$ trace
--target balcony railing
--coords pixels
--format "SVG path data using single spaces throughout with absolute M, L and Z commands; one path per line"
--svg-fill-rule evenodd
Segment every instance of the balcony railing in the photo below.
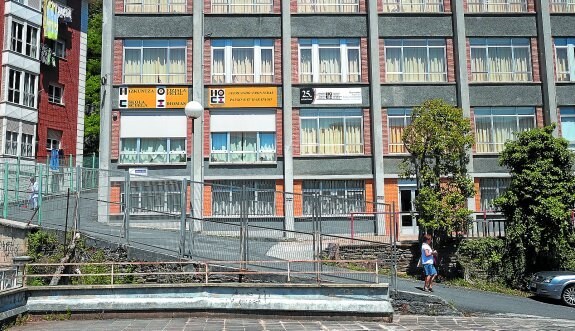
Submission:
M 124 12 L 129 13 L 185 13 L 187 10 L 187 0 L 161 0 L 151 1 L 149 0 L 145 1 L 141 0 L 126 0 L 124 4 Z
M 572 1 L 564 1 L 558 0 L 560 1 L 550 1 L 550 11 L 553 13 L 575 13 L 575 1 L 571 0 Z
M 359 12 L 359 0 L 334 0 L 330 1 L 312 0 L 298 0 L 298 4 L 297 11 L 299 13 L 355 13 Z
M 42 5 L 42 0 L 12 0 L 10 1 L 15 2 L 34 9 L 38 11 L 41 11 Z
M 383 8 L 383 13 L 437 13 L 444 12 L 444 6 L 442 1 L 422 0 L 382 0 Z
M 273 0 L 258 0 L 248 1 L 226 0 L 211 0 L 211 13 L 220 14 L 240 14 L 273 13 Z
M 527 12 L 527 2 L 523 0 L 518 1 L 501 1 L 497 2 L 489 1 L 472 1 L 468 2 L 468 7 L 467 11 L 470 13 L 483 13 L 487 12 L 498 13 L 512 13 Z
M 123 82 L 127 84 L 179 84 L 186 83 L 186 73 L 176 74 L 124 74 Z

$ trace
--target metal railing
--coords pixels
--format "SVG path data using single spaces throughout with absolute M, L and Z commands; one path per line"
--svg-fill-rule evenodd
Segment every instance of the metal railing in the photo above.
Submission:
M 297 7 L 297 12 L 300 13 L 355 13 L 359 12 L 359 0 L 333 0 L 330 2 L 326 1 L 308 0 L 298 0 Z
M 154 4 L 149 0 L 144 3 L 140 0 L 124 0 L 124 12 L 127 13 L 186 13 L 187 9 L 187 0 L 156 0 Z
M 308 280 L 319 284 L 323 283 L 340 284 L 337 280 L 347 279 L 346 275 L 370 275 L 374 284 L 381 284 L 380 278 L 384 272 L 381 261 L 375 260 L 268 260 L 266 261 L 249 261 L 254 264 L 264 264 L 272 267 L 265 269 L 254 270 L 246 269 L 245 261 L 178 261 L 156 262 L 111 262 L 89 263 L 35 263 L 27 264 L 24 275 L 24 283 L 28 286 L 43 286 L 46 282 L 30 280 L 37 279 L 59 277 L 66 280 L 62 283 L 81 285 L 87 283 L 94 285 L 143 284 L 136 278 L 154 277 L 156 281 L 163 282 L 162 278 L 179 277 L 180 283 L 197 283 L 210 284 L 214 282 L 218 284 L 243 282 L 248 283 L 252 280 L 259 283 L 262 277 L 276 276 L 281 277 L 283 281 L 276 279 L 274 283 L 306 282 Z M 347 264 L 345 263 L 368 264 L 373 268 L 363 270 L 342 268 L 336 269 L 314 269 L 302 270 L 301 265 L 336 264 Z M 163 268 L 179 269 L 180 270 L 157 271 L 148 271 L 152 268 L 161 266 Z M 66 270 L 73 270 L 73 273 L 57 273 L 55 270 L 62 267 Z M 97 270 L 84 274 L 82 270 Z M 185 270 L 187 266 L 191 266 L 190 270 Z M 349 284 L 349 281 L 340 283 Z
M 443 1 L 431 0 L 414 1 L 410 0 L 382 0 L 383 12 L 386 13 L 439 13 L 444 12 L 444 6 Z
M 0 292 L 3 291 L 12 289 L 21 286 L 22 282 L 18 282 L 19 277 L 18 273 L 18 269 L 14 267 L 8 267 L 4 268 L 0 268 Z
M 232 0 L 211 0 L 211 13 L 216 14 L 244 14 L 267 13 L 273 13 L 273 0 L 254 0 L 250 2 L 244 1 L 240 3 L 236 1 Z
M 487 12 L 498 13 L 515 13 L 526 12 L 528 11 L 527 0 L 509 1 L 501 0 L 503 1 L 472 1 L 468 2 L 468 7 L 467 11 L 470 13 L 483 13 Z
M 575 13 L 575 2 L 571 0 L 562 0 L 564 1 L 558 0 L 560 1 L 550 1 L 550 11 L 553 13 Z

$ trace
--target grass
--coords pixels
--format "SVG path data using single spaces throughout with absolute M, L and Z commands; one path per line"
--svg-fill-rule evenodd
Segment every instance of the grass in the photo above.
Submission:
M 442 284 L 448 286 L 462 287 L 467 288 L 490 292 L 523 297 L 528 297 L 532 295 L 528 292 L 510 288 L 503 284 L 495 282 L 490 282 L 482 280 L 467 281 L 463 279 L 453 279 L 451 280 L 443 280 Z

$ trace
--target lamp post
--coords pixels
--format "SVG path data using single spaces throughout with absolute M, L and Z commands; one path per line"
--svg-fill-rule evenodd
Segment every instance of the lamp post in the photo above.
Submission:
M 190 224 L 190 230 L 193 236 L 193 231 L 201 231 L 201 222 L 198 221 L 202 218 L 202 167 L 203 158 L 202 153 L 202 129 L 204 108 L 200 102 L 195 100 L 187 103 L 185 107 L 185 115 L 193 120 L 193 144 L 191 158 L 191 174 L 190 179 L 191 195 L 190 199 L 192 206 L 191 214 L 192 218 L 192 222 Z

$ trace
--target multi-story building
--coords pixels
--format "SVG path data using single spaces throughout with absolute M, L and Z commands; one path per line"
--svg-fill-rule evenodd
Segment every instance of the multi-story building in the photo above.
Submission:
M 81 164 L 83 147 L 84 99 L 88 12 L 87 1 L 73 1 L 9 0 L 0 2 L 0 45 L 2 45 L 2 57 L 1 62 L 2 74 L 0 100 L 0 116 L 2 123 L 0 151 L 5 162 L 14 162 L 19 158 L 21 162 L 45 161 L 52 149 L 57 149 L 60 155 L 73 155 L 76 164 Z
M 469 169 L 477 190 L 475 199 L 469 199 L 469 207 L 479 213 L 492 209 L 492 201 L 508 184 L 508 174 L 497 162 L 498 154 L 514 132 L 558 122 L 557 133 L 575 144 L 575 5 L 565 0 L 500 0 L 495 2 L 479 0 L 287 0 L 158 0 L 154 1 L 118 0 L 104 6 L 104 39 L 103 72 L 107 99 L 102 111 L 101 169 L 120 170 L 189 179 L 192 164 L 195 181 L 255 188 L 254 200 L 262 200 L 260 214 L 283 218 L 287 229 L 294 229 L 293 219 L 305 214 L 309 208 L 306 198 L 294 199 L 273 192 L 320 193 L 366 201 L 394 203 L 402 213 L 399 222 L 401 235 L 416 234 L 417 226 L 410 213 L 416 192 L 415 182 L 399 178 L 399 164 L 406 155 L 400 136 L 410 120 L 411 108 L 431 98 L 441 98 L 463 109 L 464 115 L 472 121 L 475 138 Z M 206 185 L 199 204 L 205 218 L 237 213 L 233 188 Z M 130 201 L 145 209 L 164 208 L 174 199 L 166 189 L 158 189 L 154 199 L 137 198 Z M 193 121 L 185 117 L 183 106 L 193 98 L 205 107 L 204 117 Z M 122 200 L 123 176 L 115 176 L 108 198 L 114 202 Z M 348 214 L 358 206 L 351 204 L 333 204 L 326 214 Z M 132 192 L 138 192 L 138 185 L 150 188 L 152 176 L 132 182 Z

